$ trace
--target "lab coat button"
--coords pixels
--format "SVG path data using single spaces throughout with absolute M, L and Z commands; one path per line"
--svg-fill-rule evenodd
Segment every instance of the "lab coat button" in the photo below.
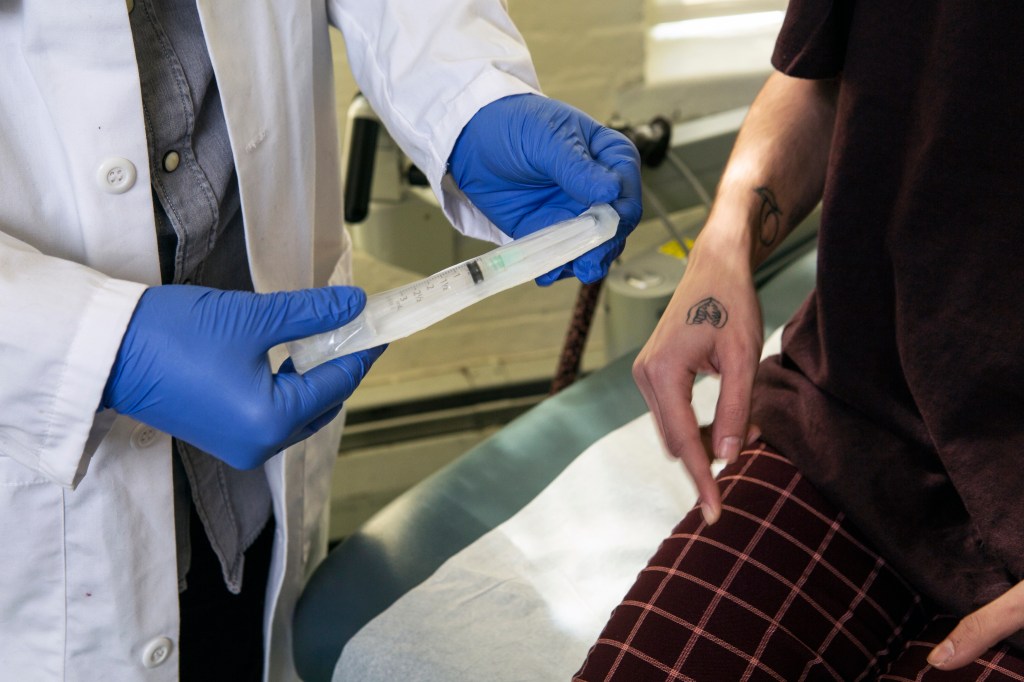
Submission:
M 137 449 L 142 449 L 147 448 L 154 444 L 158 438 L 158 434 L 156 430 L 144 424 L 136 427 L 132 433 L 130 439 L 131 446 Z
M 163 637 L 159 637 L 150 641 L 146 646 L 143 652 L 142 659 L 143 665 L 148 668 L 154 668 L 164 663 L 170 656 L 173 644 L 169 638 Z
M 100 188 L 111 194 L 120 194 L 129 190 L 135 183 L 137 176 L 136 167 L 126 158 L 115 157 L 104 160 L 99 167 L 97 175 L 97 182 Z

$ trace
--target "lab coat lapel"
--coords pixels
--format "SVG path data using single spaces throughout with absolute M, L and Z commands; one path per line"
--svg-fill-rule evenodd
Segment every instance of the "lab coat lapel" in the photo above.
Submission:
M 316 175 L 310 132 L 314 129 L 312 108 L 313 68 L 307 49 L 294 49 L 312 43 L 310 5 L 299 2 L 250 2 L 242 8 L 233 3 L 200 0 L 198 7 L 220 91 L 237 170 L 252 278 L 258 291 L 272 291 L 313 285 L 311 261 L 314 213 L 311 184 Z M 268 97 L 266 85 L 269 81 L 290 92 Z

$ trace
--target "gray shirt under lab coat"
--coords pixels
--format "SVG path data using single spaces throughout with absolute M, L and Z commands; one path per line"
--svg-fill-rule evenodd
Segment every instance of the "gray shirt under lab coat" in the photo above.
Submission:
M 224 289 L 253 290 L 247 261 L 237 179 L 220 97 L 195 3 L 187 0 L 137 0 L 128 7 L 139 69 L 149 153 L 162 280 L 166 284 L 194 284 Z M 241 590 L 245 551 L 271 517 L 271 496 L 263 470 L 239 471 L 186 443 L 175 439 L 175 508 L 179 590 L 184 590 L 190 561 L 189 530 L 189 504 L 194 504 L 221 565 L 227 588 L 235 594 Z

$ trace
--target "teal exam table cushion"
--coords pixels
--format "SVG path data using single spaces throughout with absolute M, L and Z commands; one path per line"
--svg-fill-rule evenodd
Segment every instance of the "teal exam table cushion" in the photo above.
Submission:
M 305 681 L 330 680 L 344 646 L 363 628 L 411 590 L 428 579 L 442 564 L 518 513 L 593 443 L 645 413 L 647 409 L 631 378 L 632 353 L 539 404 L 445 468 L 403 494 L 337 547 L 314 573 L 295 611 L 294 653 L 297 669 Z M 786 322 L 814 285 L 815 251 L 809 251 L 776 273 L 759 288 L 766 334 Z

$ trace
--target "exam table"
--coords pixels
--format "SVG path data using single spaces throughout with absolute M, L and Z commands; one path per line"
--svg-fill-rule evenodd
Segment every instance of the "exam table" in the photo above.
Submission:
M 474 680 L 566 680 L 578 668 L 611 612 L 659 543 L 696 501 L 696 494 L 680 465 L 663 455 L 653 422 L 630 374 L 634 351 L 539 404 L 445 468 L 399 497 L 338 546 L 314 572 L 294 614 L 294 657 L 303 680 L 414 680 L 455 682 Z M 814 286 L 816 251 L 806 249 L 759 286 L 767 338 L 777 346 L 780 329 Z M 717 393 L 717 379 L 703 377 L 695 388 L 695 408 L 702 423 L 710 422 Z

